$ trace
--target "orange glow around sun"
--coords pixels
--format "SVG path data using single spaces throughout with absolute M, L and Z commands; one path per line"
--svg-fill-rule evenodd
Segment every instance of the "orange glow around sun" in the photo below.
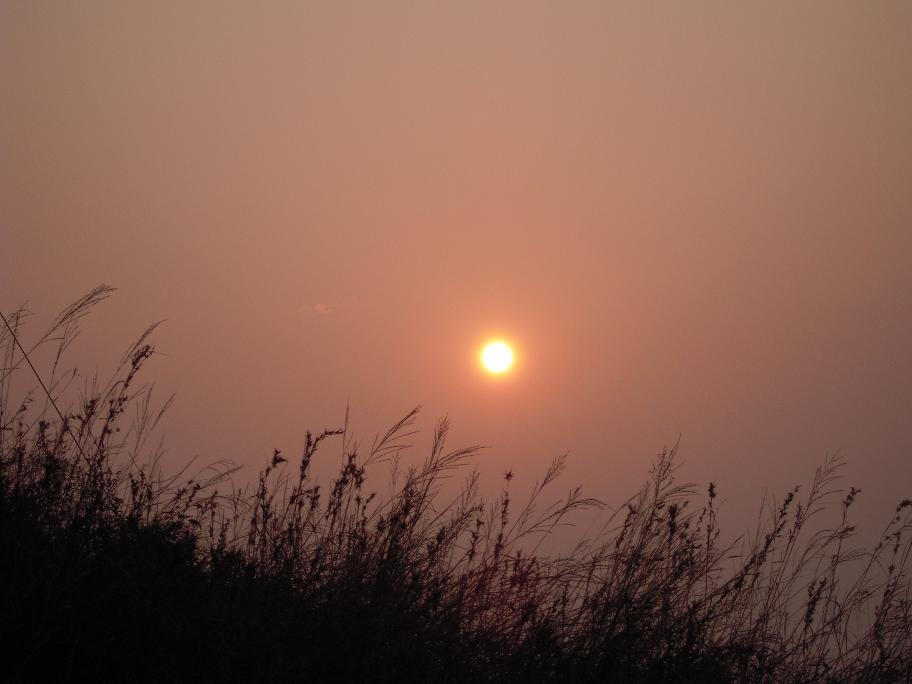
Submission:
M 502 341 L 492 341 L 485 345 L 481 353 L 481 363 L 485 370 L 493 374 L 503 374 L 507 372 L 513 364 L 514 357 L 513 352 L 509 345 Z

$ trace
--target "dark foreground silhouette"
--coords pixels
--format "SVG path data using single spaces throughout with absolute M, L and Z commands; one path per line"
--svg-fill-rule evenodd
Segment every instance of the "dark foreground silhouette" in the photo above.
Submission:
M 196 475 L 162 475 L 155 432 L 162 410 L 137 378 L 153 351 L 145 335 L 130 349 L 114 379 L 58 414 L 68 376 L 56 366 L 42 374 L 48 393 L 15 394 L 32 373 L 10 330 L 0 329 L 0 638 L 3 647 L 2 677 L 8 681 L 71 681 L 87 677 L 110 681 L 480 681 L 552 682 L 568 681 L 912 681 L 912 614 L 910 610 L 910 501 L 901 502 L 872 549 L 855 549 L 848 515 L 859 491 L 836 489 L 839 460 L 825 461 L 807 491 L 792 490 L 759 521 L 756 539 L 722 542 L 712 484 L 704 496 L 674 481 L 674 449 L 660 453 L 644 489 L 619 509 L 602 530 L 559 558 L 538 553 L 539 542 L 577 510 L 602 506 L 576 491 L 550 505 L 548 492 L 564 465 L 556 460 L 518 511 L 510 497 L 511 474 L 506 474 L 499 499 L 487 503 L 478 495 L 478 477 L 464 468 L 477 448 L 446 450 L 447 421 L 436 426 L 428 456 L 410 468 L 399 462 L 417 416 L 414 410 L 362 454 L 349 443 L 346 429 L 307 436 L 302 456 L 290 462 L 276 452 L 250 489 L 237 489 L 225 464 Z M 100 287 L 65 310 L 39 342 L 68 347 L 84 314 L 111 291 Z M 342 441 L 344 457 L 338 475 L 323 487 L 311 475 L 312 462 L 330 440 Z M 373 492 L 366 473 L 392 465 L 393 480 Z M 6 317 L 19 337 L 23 311 Z M 457 495 L 452 485 L 454 474 L 465 481 Z

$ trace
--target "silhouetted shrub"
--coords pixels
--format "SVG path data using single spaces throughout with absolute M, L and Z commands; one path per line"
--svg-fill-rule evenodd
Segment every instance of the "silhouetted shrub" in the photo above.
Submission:
M 149 386 L 136 384 L 143 365 L 153 353 L 147 332 L 130 348 L 112 382 L 97 386 L 64 414 L 39 393 L 13 399 L 29 365 L 15 339 L 26 313 L 18 310 L 0 333 L 0 633 L 4 647 L 3 678 L 14 681 L 67 681 L 89 677 L 117 681 L 658 681 L 911 681 L 912 675 L 909 564 L 910 500 L 901 502 L 873 549 L 864 551 L 848 547 L 854 531 L 848 516 L 859 490 L 836 490 L 839 459 L 827 459 L 803 497 L 797 487 L 760 522 L 755 542 L 721 542 L 713 484 L 700 505 L 694 487 L 675 484 L 674 449 L 662 451 L 643 490 L 620 508 L 607 526 L 563 557 L 539 554 L 539 543 L 576 510 L 602 506 L 576 491 L 548 506 L 542 500 L 565 464 L 557 458 L 520 511 L 514 510 L 508 472 L 498 501 L 486 502 L 478 494 L 478 473 L 469 472 L 459 495 L 450 501 L 442 487 L 447 477 L 463 471 L 478 447 L 446 450 L 447 420 L 436 427 L 429 455 L 421 464 L 399 471 L 399 455 L 414 433 L 415 409 L 363 453 L 348 443 L 346 429 L 307 435 L 301 459 L 291 464 L 277 451 L 249 490 L 232 485 L 233 468 L 223 463 L 196 476 L 163 476 L 153 433 L 169 400 L 156 410 Z M 77 333 L 79 318 L 111 292 L 102 286 L 66 309 L 34 347 L 54 343 L 60 347 L 46 386 L 57 401 L 73 375 L 59 372 L 59 359 Z M 338 475 L 325 489 L 312 477 L 311 466 L 325 441 L 341 438 L 345 457 Z M 368 469 L 381 463 L 396 465 L 391 496 L 378 498 L 366 488 Z M 833 529 L 810 525 L 828 505 L 841 511 Z

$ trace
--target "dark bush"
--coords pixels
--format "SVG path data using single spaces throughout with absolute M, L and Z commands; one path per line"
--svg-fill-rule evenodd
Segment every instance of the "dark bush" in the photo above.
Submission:
M 854 550 L 848 515 L 859 491 L 835 489 L 840 460 L 827 459 L 803 498 L 796 487 L 759 522 L 756 542 L 721 542 L 713 484 L 700 504 L 692 486 L 675 484 L 674 448 L 659 454 L 646 487 L 616 512 L 608 526 L 563 557 L 538 554 L 538 544 L 574 511 L 603 505 L 575 490 L 559 502 L 544 505 L 545 492 L 565 467 L 557 458 L 521 509 L 515 512 L 507 473 L 499 500 L 487 503 L 478 494 L 478 474 L 470 471 L 458 497 L 447 499 L 444 480 L 464 470 L 478 448 L 446 450 L 447 420 L 437 425 L 427 459 L 400 472 L 390 497 L 379 499 L 367 488 L 368 471 L 382 463 L 398 465 L 418 413 L 413 410 L 362 454 L 346 441 L 347 429 L 307 435 L 301 459 L 291 464 L 277 451 L 251 489 L 237 489 L 227 463 L 194 475 L 163 476 L 153 436 L 165 407 L 154 408 L 150 386 L 137 384 L 143 364 L 154 354 L 146 332 L 125 356 L 116 376 L 64 413 L 57 410 L 71 375 L 59 372 L 59 359 L 76 334 L 79 318 L 111 291 L 100 287 L 64 311 L 35 347 L 56 342 L 60 349 L 39 393 L 14 396 L 32 369 L 17 339 L 26 312 L 13 312 L 0 336 L 0 620 L 4 680 L 217 681 L 697 681 L 793 682 L 912 681 L 912 626 L 908 577 L 910 501 L 902 501 L 872 550 Z M 342 439 L 346 454 L 338 474 L 325 490 L 312 477 L 311 466 L 325 440 Z M 835 528 L 812 526 L 827 507 L 840 511 Z

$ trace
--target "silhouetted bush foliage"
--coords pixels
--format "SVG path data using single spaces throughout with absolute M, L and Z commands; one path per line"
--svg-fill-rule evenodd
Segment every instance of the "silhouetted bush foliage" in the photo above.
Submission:
M 521 509 L 515 509 L 507 473 L 499 499 L 488 503 L 479 496 L 477 473 L 463 471 L 478 448 L 446 450 L 447 421 L 436 426 L 429 455 L 417 466 L 402 468 L 398 457 L 412 435 L 417 411 L 411 412 L 362 454 L 347 438 L 347 429 L 306 436 L 302 457 L 290 463 L 277 451 L 250 489 L 237 489 L 227 463 L 192 477 L 162 475 L 154 432 L 169 400 L 156 409 L 149 386 L 137 384 L 142 366 L 153 352 L 147 333 L 129 350 L 111 383 L 89 385 L 75 407 L 60 415 L 41 392 L 13 398 L 29 372 L 23 353 L 56 343 L 58 352 L 45 384 L 53 397 L 62 397 L 76 373 L 60 371 L 60 358 L 77 333 L 79 318 L 111 292 L 102 286 L 66 309 L 32 348 L 21 351 L 7 329 L 0 331 L 0 633 L 4 651 L 3 678 L 9 681 L 67 681 L 92 677 L 109 681 L 624 681 L 912 681 L 909 561 L 910 501 L 901 502 L 873 549 L 853 549 L 848 514 L 859 490 L 836 490 L 839 460 L 826 460 L 803 497 L 796 487 L 761 520 L 755 541 L 721 542 L 713 484 L 703 498 L 690 486 L 675 484 L 674 449 L 661 452 L 642 491 L 619 509 L 606 527 L 562 556 L 544 556 L 538 546 L 574 510 L 602 506 L 576 489 L 555 504 L 542 502 L 565 463 L 557 458 Z M 339 474 L 324 488 L 311 476 L 312 463 L 328 440 L 342 440 L 344 457 Z M 382 463 L 393 466 L 391 494 L 377 498 L 366 485 L 368 468 Z M 459 472 L 467 478 L 457 497 L 449 499 L 442 483 Z M 810 525 L 828 507 L 840 513 L 832 528 Z M 18 336 L 26 311 L 7 316 Z

